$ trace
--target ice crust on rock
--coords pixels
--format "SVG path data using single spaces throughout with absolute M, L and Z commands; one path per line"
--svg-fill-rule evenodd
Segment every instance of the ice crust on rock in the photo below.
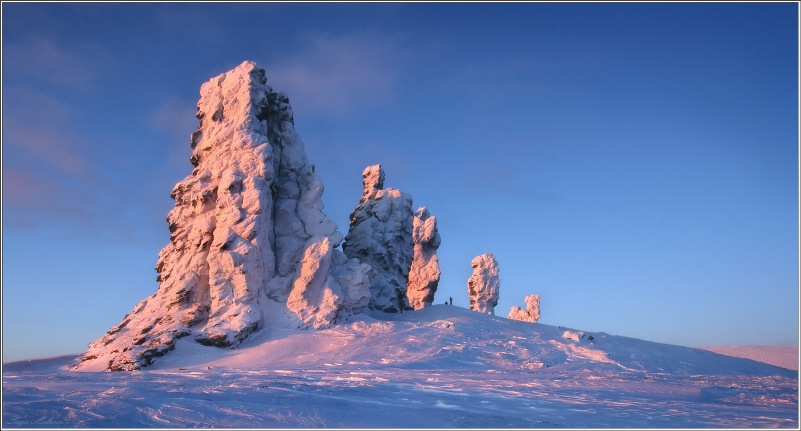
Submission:
M 176 339 L 191 335 L 198 343 L 223 347 L 235 346 L 256 330 L 274 320 L 266 313 L 265 301 L 272 301 L 285 305 L 301 322 L 298 326 L 320 328 L 332 325 L 338 316 L 361 311 L 368 301 L 370 266 L 345 257 L 337 248 L 344 237 L 322 211 L 323 185 L 306 156 L 302 141 L 295 131 L 293 113 L 287 96 L 268 87 L 265 71 L 248 60 L 234 69 L 211 79 L 201 86 L 197 115 L 201 125 L 191 136 L 193 172 L 171 190 L 176 205 L 167 216 L 171 242 L 160 252 L 156 268 L 160 285 L 156 293 L 138 304 L 123 320 L 90 346 L 82 361 L 108 361 L 107 370 L 131 370 L 141 368 L 174 348 Z
M 421 207 L 414 213 L 411 196 L 396 189 L 383 189 L 385 174 L 380 164 L 367 167 L 362 173 L 364 190 L 360 203 L 350 216 L 351 224 L 342 249 L 347 256 L 368 263 L 373 268 L 369 308 L 389 312 L 397 312 L 410 309 L 419 309 L 432 304 L 440 275 L 436 251 L 441 241 L 436 226 L 436 218 L 430 215 L 426 207 Z
M 525 297 L 526 309 L 524 310 L 518 306 L 512 306 L 512 307 L 508 316 L 509 319 L 524 321 L 528 322 L 537 323 L 540 316 L 540 295 L 536 294 L 534 295 L 529 295 Z
M 430 215 L 427 207 L 421 207 L 414 213 L 412 238 L 413 248 L 413 256 L 409 272 L 407 287 L 407 298 L 411 307 L 416 310 L 432 305 L 437 288 L 441 273 L 438 262 L 436 251 L 440 244 L 441 240 L 437 227 L 436 217 Z
M 487 253 L 476 257 L 472 261 L 473 273 L 468 281 L 468 288 L 471 310 L 494 315 L 494 309 L 499 299 L 499 291 L 500 283 L 498 275 L 499 271 L 497 262 L 493 254 Z

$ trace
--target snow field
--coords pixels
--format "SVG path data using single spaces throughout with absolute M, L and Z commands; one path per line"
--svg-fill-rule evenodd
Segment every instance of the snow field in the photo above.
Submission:
M 550 428 L 588 427 L 798 427 L 798 373 L 749 360 L 720 355 L 707 351 L 609 335 L 543 325 L 514 321 L 453 306 L 436 305 L 420 311 L 391 314 L 371 312 L 324 331 L 266 330 L 256 333 L 236 349 L 222 349 L 179 340 L 175 350 L 141 372 L 66 372 L 73 357 L 6 364 L 3 376 L 4 398 L 3 425 L 12 427 L 43 426 L 83 427 L 501 427 Z

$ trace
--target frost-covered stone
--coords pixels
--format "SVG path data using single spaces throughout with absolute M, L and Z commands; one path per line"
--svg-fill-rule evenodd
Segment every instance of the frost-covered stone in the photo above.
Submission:
M 326 327 L 334 321 L 342 301 L 342 294 L 341 289 L 337 283 L 333 283 L 329 276 L 333 249 L 329 239 L 325 237 L 315 237 L 310 240 L 294 282 L 294 286 L 288 298 L 287 308 L 295 313 L 305 325 L 320 329 Z
M 404 309 L 411 309 L 406 297 L 408 277 L 413 255 L 412 238 L 413 213 L 411 196 L 396 189 L 382 189 L 384 176 L 383 170 L 379 164 L 365 168 L 363 175 L 364 191 L 361 202 L 350 216 L 351 221 L 350 228 L 342 248 L 345 254 L 350 258 L 356 258 L 372 267 L 370 308 L 388 312 L 398 312 Z
M 526 308 L 525 310 L 517 306 L 512 306 L 512 307 L 508 316 L 509 319 L 524 321 L 528 322 L 537 323 L 540 316 L 540 295 L 536 294 L 534 295 L 530 295 L 525 297 Z
M 383 187 L 385 176 L 384 172 L 379 163 L 378 165 L 368 166 L 363 172 L 363 183 L 364 189 L 360 204 L 364 203 L 367 199 L 373 199 L 378 191 L 383 189 Z
M 265 71 L 251 62 L 245 62 L 236 68 L 211 79 L 201 87 L 197 115 L 201 125 L 191 136 L 193 172 L 172 189 L 175 206 L 167 216 L 171 242 L 160 252 L 156 268 L 160 285 L 156 293 L 143 301 L 116 326 L 90 346 L 82 361 L 105 361 L 109 370 L 131 370 L 147 366 L 155 358 L 174 348 L 176 339 L 191 335 L 199 343 L 223 347 L 237 345 L 271 318 L 267 314 L 266 301 L 274 301 L 285 306 L 292 290 L 292 310 L 305 325 L 317 328 L 331 324 L 340 312 L 358 312 L 367 303 L 369 266 L 346 258 L 335 248 L 344 237 L 322 211 L 323 186 L 306 157 L 302 141 L 295 131 L 293 114 L 287 97 L 266 84 Z
M 295 313 L 302 323 L 299 327 L 306 328 L 323 329 L 331 326 L 341 318 L 363 311 L 369 300 L 369 279 L 370 267 L 355 260 L 348 260 L 341 251 L 334 249 L 329 238 L 320 236 L 310 239 L 287 302 L 287 309 Z
M 500 283 L 498 275 L 498 265 L 494 255 L 488 253 L 475 257 L 472 261 L 473 273 L 469 279 L 468 284 L 468 289 L 470 300 L 470 306 L 471 310 L 490 314 L 494 314 L 494 308 L 497 304 L 499 297 L 499 291 Z
M 332 257 L 333 267 L 332 265 L 331 275 L 341 287 L 343 296 L 342 302 L 338 316 L 338 320 L 345 318 L 349 315 L 357 314 L 363 312 L 368 305 L 371 296 L 370 285 L 370 279 L 372 272 L 371 266 L 354 258 L 350 259 L 340 250 L 334 248 Z
M 427 207 L 421 207 L 414 213 L 412 238 L 413 248 L 413 256 L 408 276 L 407 291 L 408 302 L 413 309 L 418 310 L 432 304 L 441 274 L 436 253 L 441 241 L 437 228 L 436 217 L 430 215 Z

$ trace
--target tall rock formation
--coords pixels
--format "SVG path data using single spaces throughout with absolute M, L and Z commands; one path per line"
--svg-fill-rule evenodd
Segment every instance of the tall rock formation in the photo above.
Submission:
M 407 296 L 410 306 L 416 311 L 432 304 L 441 274 L 436 251 L 440 244 L 441 239 L 437 229 L 436 217 L 430 215 L 426 207 L 421 207 L 414 213 L 412 238 L 413 248 L 413 255 L 408 277 L 407 290 Z
M 138 304 L 123 320 L 90 346 L 80 365 L 102 361 L 109 370 L 130 370 L 149 365 L 154 358 L 174 349 L 176 339 L 190 335 L 201 344 L 223 347 L 235 346 L 259 328 L 273 323 L 318 328 L 332 325 L 340 316 L 361 311 L 369 300 L 369 266 L 344 256 L 336 247 L 344 237 L 322 212 L 323 185 L 306 157 L 302 141 L 294 129 L 294 117 L 287 97 L 266 85 L 265 71 L 249 61 L 240 66 L 201 85 L 197 116 L 201 123 L 191 137 L 193 172 L 171 190 L 176 205 L 167 216 L 171 242 L 160 252 L 156 268 L 160 284 L 156 293 Z M 285 316 L 269 315 L 268 300 L 282 305 Z
M 384 172 L 380 165 L 374 165 L 366 168 L 363 173 L 364 192 L 359 205 L 350 215 L 351 225 L 342 248 L 345 254 L 350 258 L 356 258 L 372 266 L 370 308 L 388 312 L 398 312 L 404 309 L 411 309 L 406 298 L 406 290 L 413 251 L 412 244 L 412 196 L 395 189 L 383 189 Z
M 537 323 L 540 316 L 540 295 L 537 294 L 533 295 L 529 295 L 525 297 L 526 309 L 524 310 L 518 306 L 512 306 L 508 318 L 514 320 L 527 321 L 525 322 Z
M 494 315 L 494 308 L 497 304 L 499 297 L 499 291 L 500 283 L 498 275 L 499 271 L 497 262 L 493 254 L 488 253 L 475 257 L 472 261 L 473 273 L 468 281 L 468 289 L 470 300 L 470 306 L 471 310 Z
M 440 273 L 436 251 L 440 243 L 435 217 L 431 217 L 426 207 L 420 207 L 415 214 L 412 210 L 412 199 L 410 195 L 391 188 L 384 189 L 384 172 L 380 164 L 366 167 L 362 175 L 364 190 L 360 203 L 350 216 L 351 224 L 342 249 L 348 257 L 358 259 L 369 264 L 374 272 L 371 282 L 370 308 L 387 312 L 397 312 L 407 309 L 419 309 L 431 304 L 440 278 Z

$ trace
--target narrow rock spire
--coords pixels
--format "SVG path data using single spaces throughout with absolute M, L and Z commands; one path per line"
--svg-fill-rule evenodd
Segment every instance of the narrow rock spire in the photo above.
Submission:
M 499 291 L 500 283 L 498 275 L 499 271 L 497 262 L 493 254 L 488 253 L 475 257 L 472 261 L 473 273 L 468 281 L 468 289 L 470 300 L 470 306 L 471 310 L 490 314 L 494 314 L 494 308 L 497 304 L 499 299 Z
M 414 213 L 412 238 L 413 246 L 413 255 L 408 277 L 407 290 L 408 302 L 413 309 L 418 310 L 431 305 L 434 299 L 441 273 L 436 253 L 441 241 L 437 226 L 436 217 L 430 215 L 427 207 L 421 207 Z

